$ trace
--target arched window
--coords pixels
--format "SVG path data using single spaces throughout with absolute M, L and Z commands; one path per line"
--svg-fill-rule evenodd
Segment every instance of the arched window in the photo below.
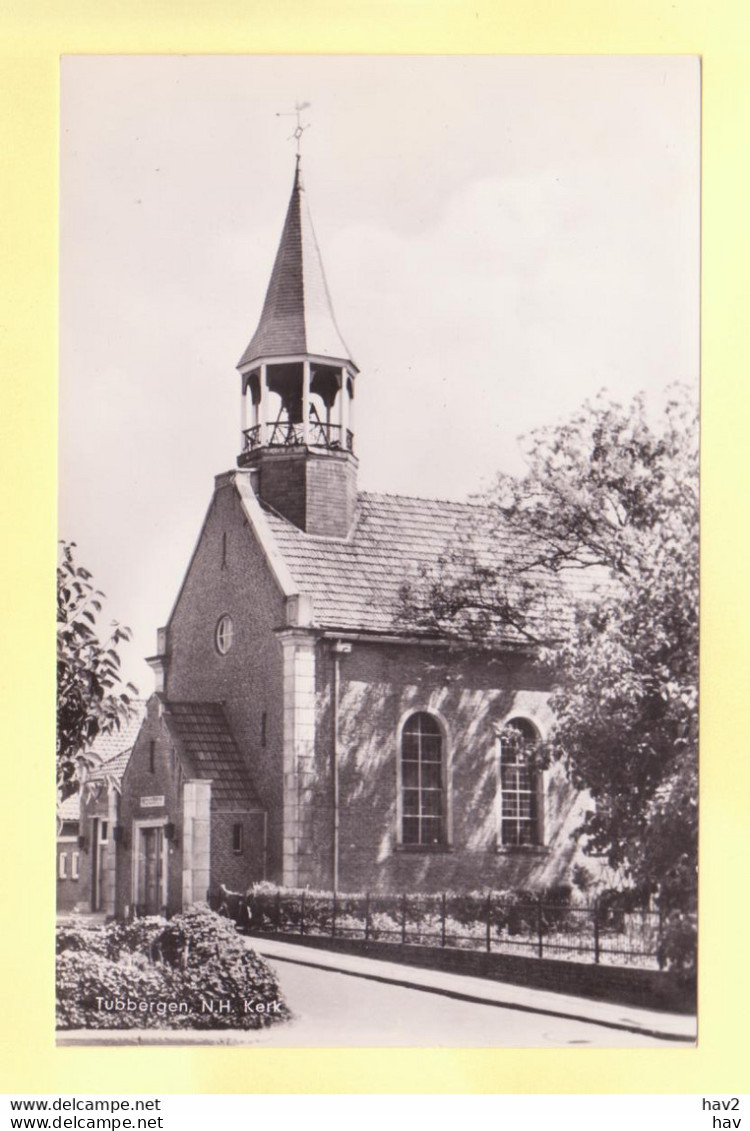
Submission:
M 503 846 L 537 846 L 541 840 L 539 805 L 539 772 L 534 763 L 534 749 L 539 737 L 535 727 L 527 719 L 514 718 L 505 725 L 500 735 L 501 818 L 500 841 Z
M 402 835 L 404 845 L 437 845 L 445 842 L 445 784 L 443 738 L 441 729 L 435 718 L 426 712 L 418 712 L 409 717 L 403 727 L 401 745 Z

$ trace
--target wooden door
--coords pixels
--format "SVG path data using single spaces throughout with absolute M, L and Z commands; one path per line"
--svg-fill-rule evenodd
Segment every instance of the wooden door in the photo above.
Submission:
M 146 915 L 158 915 L 164 912 L 164 846 L 163 827 L 141 827 L 140 838 L 138 868 L 138 896 L 136 902 L 138 913 Z

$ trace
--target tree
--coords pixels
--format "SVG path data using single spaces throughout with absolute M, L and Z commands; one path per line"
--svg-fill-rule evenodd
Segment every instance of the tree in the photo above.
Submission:
M 441 635 L 454 635 L 489 648 L 508 638 L 534 645 L 539 661 L 554 673 L 556 687 L 552 702 L 557 721 L 545 754 L 565 761 L 574 784 L 588 791 L 596 804 L 579 831 L 587 851 L 602 855 L 634 884 L 658 895 L 662 909 L 692 909 L 696 890 L 697 825 L 698 562 L 698 436 L 696 411 L 686 391 L 675 387 L 661 419 L 650 424 L 642 395 L 624 408 L 601 394 L 564 425 L 533 432 L 524 445 L 528 470 L 520 479 L 501 475 L 444 557 L 403 592 L 404 616 Z
M 57 574 L 57 784 L 62 799 L 79 789 L 82 768 L 86 763 L 91 745 L 99 734 L 113 731 L 130 715 L 132 696 L 138 693 L 131 683 L 123 685 L 120 672 L 121 664 L 118 647 L 131 639 L 131 630 L 112 621 L 108 636 L 102 641 L 98 625 L 104 594 L 95 588 L 90 572 L 75 562 L 75 543 L 61 542 Z

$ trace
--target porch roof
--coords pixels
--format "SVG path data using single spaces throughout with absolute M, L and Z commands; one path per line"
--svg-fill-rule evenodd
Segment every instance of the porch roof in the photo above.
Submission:
M 200 779 L 212 781 L 212 803 L 214 807 L 226 810 L 263 810 L 262 805 L 241 752 L 234 738 L 222 704 L 215 702 L 185 702 L 165 701 L 164 706 L 165 718 L 177 741 L 184 757 L 195 776 Z

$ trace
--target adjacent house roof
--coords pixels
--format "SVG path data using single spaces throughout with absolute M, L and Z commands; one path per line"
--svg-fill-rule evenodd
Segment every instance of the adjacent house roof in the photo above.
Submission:
M 130 759 L 133 747 L 132 745 L 90 769 L 87 776 L 87 782 L 109 779 L 119 783 Z
M 133 700 L 130 717 L 122 721 L 120 727 L 99 735 L 93 745 L 90 753 L 96 757 L 97 761 L 88 771 L 87 780 L 91 781 L 109 778 L 119 782 L 128 763 L 134 743 L 146 713 L 146 702 L 142 700 Z
M 91 764 L 87 766 L 84 789 L 95 782 L 114 781 L 118 786 L 131 755 L 134 742 L 146 713 L 146 702 L 142 700 L 133 700 L 131 704 L 131 713 L 129 718 L 122 721 L 120 727 L 98 736 L 88 753 L 91 758 Z M 74 821 L 80 819 L 81 793 L 76 792 L 57 804 L 57 816 L 59 821 Z M 94 792 L 99 793 L 100 785 Z
M 165 719 L 180 746 L 181 752 L 196 778 L 212 781 L 212 804 L 218 808 L 234 810 L 263 810 L 239 747 L 235 741 L 222 705 L 215 702 L 182 702 L 164 701 Z
M 76 793 L 69 796 L 64 800 L 58 803 L 57 814 L 59 820 L 65 822 L 79 821 L 80 817 L 80 794 Z
M 480 558 L 496 566 L 499 556 L 510 553 L 531 555 L 533 547 L 522 542 L 517 532 L 498 530 L 498 515 L 477 504 L 368 493 L 360 493 L 358 518 L 348 539 L 338 540 L 310 536 L 273 511 L 267 510 L 267 519 L 275 542 L 301 592 L 313 596 L 314 624 L 324 628 L 358 632 L 386 633 L 414 631 L 405 619 L 401 594 L 404 583 L 418 578 L 422 569 L 428 569 L 466 543 L 470 543 Z M 527 623 L 535 638 L 558 636 L 567 617 L 567 602 L 560 600 L 560 586 L 540 576 L 537 580 L 540 591 Z M 529 638 L 511 627 L 504 627 L 498 640 L 520 643 Z
M 312 225 L 298 163 L 291 197 L 259 324 L 238 365 L 239 369 L 261 358 L 313 355 L 344 361 L 352 360 L 336 323 L 318 246 Z

